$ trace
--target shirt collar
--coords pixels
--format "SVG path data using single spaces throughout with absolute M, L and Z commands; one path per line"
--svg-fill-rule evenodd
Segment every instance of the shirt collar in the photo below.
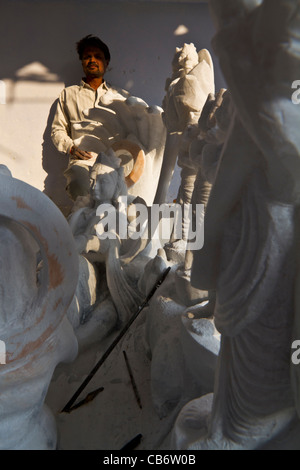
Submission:
M 91 90 L 95 91 L 97 90 L 95 90 L 86 83 L 82 77 L 80 84 L 82 88 L 87 88 Z M 109 85 L 104 79 L 102 83 L 98 88 L 98 89 L 101 88 L 105 88 L 103 89 L 107 90 L 109 89 Z

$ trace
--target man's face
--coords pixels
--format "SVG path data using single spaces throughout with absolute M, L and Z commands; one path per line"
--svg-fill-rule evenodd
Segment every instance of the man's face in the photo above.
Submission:
M 103 77 L 108 66 L 108 62 L 105 58 L 104 54 L 102 50 L 96 47 L 90 46 L 85 49 L 83 53 L 82 60 L 82 66 L 86 77 L 94 78 L 98 78 Z

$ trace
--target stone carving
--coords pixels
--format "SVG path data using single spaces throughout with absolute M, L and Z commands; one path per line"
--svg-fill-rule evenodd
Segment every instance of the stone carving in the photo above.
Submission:
M 100 273 L 101 280 L 105 279 L 115 311 L 111 311 L 111 321 L 107 322 L 110 327 L 124 324 L 148 293 L 150 288 L 166 267 L 173 263 L 167 260 L 160 240 L 150 240 L 149 234 L 145 238 L 131 239 L 120 239 L 118 228 L 112 224 L 110 228 L 110 235 L 105 239 L 99 238 L 99 222 L 103 221 L 104 209 L 119 217 L 123 197 L 128 197 L 128 205 L 125 212 L 126 225 L 129 229 L 135 219 L 134 208 L 137 203 L 147 205 L 144 199 L 144 190 L 139 191 L 139 198 L 129 193 L 130 185 L 124 185 L 123 175 L 123 167 L 114 153 L 114 143 L 111 150 L 101 151 L 91 171 L 91 195 L 77 200 L 69 220 L 79 255 L 85 259 L 84 263 L 90 263 L 89 268 L 94 273 L 98 271 L 100 265 L 105 267 L 105 272 Z M 169 275 L 169 279 L 152 301 L 145 327 L 148 345 L 152 360 L 152 389 L 155 406 L 160 416 L 164 416 L 179 403 L 184 404 L 189 398 L 198 396 L 199 391 L 206 392 L 213 390 L 213 375 L 219 347 L 219 339 L 211 318 L 211 306 L 203 305 L 203 301 L 207 300 L 207 292 L 197 292 L 197 296 L 191 294 L 190 287 L 186 296 L 187 285 L 190 286 L 189 272 L 183 288 L 180 266 L 176 266 Z M 183 76 L 176 87 L 173 79 L 174 89 L 165 110 L 165 121 L 169 117 L 173 124 L 180 126 L 183 135 L 184 125 L 188 127 L 182 151 L 182 161 L 192 162 L 189 155 L 189 148 L 200 132 L 197 122 L 208 95 L 214 88 L 212 63 L 208 51 L 203 51 L 199 55 L 193 45 L 177 50 L 177 57 L 184 57 L 187 64 L 192 64 L 192 68 L 184 67 L 185 73 L 194 70 L 190 77 Z M 94 305 L 97 305 L 97 275 L 84 277 L 81 289 L 86 292 L 90 287 L 87 280 L 96 279 L 92 287 L 94 294 L 90 294 L 87 300 L 94 299 Z M 72 316 L 77 320 L 76 336 L 79 336 L 86 309 L 77 306 Z M 194 354 L 195 350 L 202 351 L 204 359 L 202 365 L 196 365 L 188 359 L 190 353 Z M 92 315 L 86 325 L 94 318 L 108 317 L 106 312 L 101 310 L 101 301 L 99 308 L 92 311 Z M 201 157 L 197 153 L 194 144 L 193 151 L 198 162 L 193 164 L 194 182 Z M 172 110 L 172 100 L 179 105 L 177 117 Z M 194 390 L 185 395 L 185 385 L 188 381 Z M 201 97 L 201 104 L 192 105 L 194 95 Z M 83 294 L 77 292 L 78 306 L 84 301 Z M 185 118 L 179 123 L 182 110 L 185 110 Z M 166 367 L 171 372 L 167 378 L 165 373 Z M 87 312 L 93 306 L 88 303 Z M 99 206 L 104 204 L 103 210 L 99 210 Z M 150 227 L 146 223 L 145 232 Z M 92 112 L 100 115 L 97 109 Z M 174 282 L 177 288 L 173 290 Z M 85 141 L 84 148 L 88 148 Z M 102 119 L 106 127 L 106 121 Z M 186 360 L 187 366 L 183 366 Z
M 198 169 L 196 176 L 191 178 L 194 180 L 194 187 L 190 199 L 193 209 L 193 220 L 197 219 L 197 223 L 200 224 L 204 222 L 204 211 L 200 212 L 201 221 L 196 210 L 196 204 L 202 204 L 206 209 L 212 185 L 214 182 L 221 153 L 225 140 L 226 133 L 230 121 L 231 101 L 229 90 L 222 89 L 215 95 L 210 93 L 204 106 L 200 117 L 197 126 L 193 126 L 191 134 L 195 137 L 190 140 L 189 151 L 189 158 Z M 191 281 L 191 272 L 194 250 L 186 249 L 186 240 L 174 241 L 172 241 L 164 247 L 172 260 L 175 257 L 183 257 L 184 261 L 177 267 L 175 280 L 177 289 L 180 293 L 181 299 L 186 306 L 190 306 L 201 302 L 203 298 L 209 298 L 209 303 L 205 309 L 202 309 L 202 315 L 205 310 L 212 316 L 214 310 L 215 294 L 214 289 L 204 290 L 192 286 Z
M 179 411 L 183 405 L 200 394 L 208 393 L 213 390 L 213 380 L 219 349 L 219 337 L 211 318 L 207 318 L 206 302 L 202 302 L 190 307 L 186 306 L 180 294 L 173 285 L 176 285 L 177 265 L 172 265 L 167 260 L 164 250 L 160 250 L 153 260 L 149 261 L 149 270 L 146 264 L 144 276 L 147 280 L 147 273 L 162 272 L 166 266 L 173 266 L 167 278 L 151 301 L 146 314 L 145 334 L 151 360 L 151 387 L 153 404 L 158 415 L 162 418 Z M 143 282 L 143 276 L 139 283 Z
M 193 44 L 186 44 L 181 48 L 177 47 L 172 64 L 173 73 L 171 78 L 166 81 L 166 93 L 163 103 L 164 112 L 163 117 L 168 133 L 168 139 L 174 140 L 173 144 L 174 155 L 165 153 L 159 185 L 155 202 L 161 194 L 165 194 L 174 168 L 176 158 L 178 155 L 178 165 L 181 169 L 181 181 L 176 202 L 182 206 L 191 204 L 196 178 L 198 173 L 198 194 L 202 193 L 197 202 L 206 204 L 209 193 L 210 186 L 205 179 L 200 177 L 201 172 L 200 159 L 194 156 L 202 152 L 199 147 L 195 153 L 195 144 L 200 130 L 198 126 L 199 119 L 209 94 L 214 94 L 215 89 L 214 78 L 214 69 L 212 59 L 208 50 L 204 49 L 198 52 Z M 168 256 L 175 261 L 183 260 L 185 256 L 188 233 L 189 221 L 183 218 L 182 223 L 182 239 L 177 239 L 175 233 L 171 238 L 170 243 L 166 248 Z M 168 140 L 166 147 L 168 150 Z M 177 150 L 175 144 L 177 142 Z
M 190 202 L 192 192 L 197 171 L 194 164 L 188 157 L 188 146 L 191 132 L 188 127 L 198 122 L 203 107 L 206 101 L 208 94 L 215 92 L 214 75 L 214 69 L 212 59 L 208 50 L 202 49 L 198 53 L 193 43 L 177 48 L 172 63 L 172 74 L 171 78 L 167 79 L 165 88 L 166 92 L 163 102 L 163 118 L 167 131 L 167 140 L 159 182 L 154 203 L 161 203 L 165 202 L 167 193 L 178 155 L 178 165 L 182 168 L 181 177 L 182 181 L 179 192 L 178 200 Z M 181 138 L 186 131 L 189 138 Z
M 174 75 L 165 99 L 165 105 L 164 120 L 171 131 L 182 130 L 178 154 L 178 163 L 182 168 L 180 185 L 176 202 L 182 206 L 191 204 L 193 208 L 193 218 L 200 225 L 200 217 L 203 221 L 204 210 L 199 216 L 196 212 L 196 206 L 201 204 L 206 207 L 219 158 L 221 149 L 224 143 L 228 121 L 228 111 L 230 107 L 230 97 L 228 91 L 221 89 L 215 96 L 213 65 L 210 53 L 206 50 L 202 50 L 197 54 L 193 44 L 185 45 L 182 49 L 178 48 L 173 61 Z M 172 262 L 183 263 L 177 268 L 175 280 L 183 302 L 187 306 L 201 302 L 202 298 L 210 297 L 211 301 L 209 308 L 213 312 L 214 292 L 202 291 L 191 286 L 190 279 L 193 256 L 191 250 L 187 250 L 188 228 L 191 220 L 182 219 L 182 238 L 177 240 L 173 233 L 169 243 L 164 247 L 168 257 Z M 199 63 L 195 66 L 197 56 Z M 179 70 L 174 68 L 176 63 Z
M 166 137 L 166 133 L 162 118 L 162 109 L 157 106 L 148 106 L 146 102 L 139 98 L 131 96 L 127 98 L 120 94 L 116 90 L 110 89 L 100 100 L 100 104 L 96 107 L 85 111 L 86 121 L 75 123 L 73 138 L 75 145 L 88 151 L 96 157 L 99 153 L 107 153 L 111 148 L 121 160 L 128 189 L 128 193 L 135 196 L 142 195 L 148 205 L 152 204 L 160 173 Z
M 129 216 L 129 210 L 134 208 L 136 202 L 144 204 L 145 208 L 152 201 L 148 194 L 153 194 L 140 178 L 144 171 L 155 177 L 153 162 L 160 170 L 159 163 L 162 153 L 165 135 L 162 124 L 160 108 L 147 106 L 142 100 L 132 97 L 126 98 L 111 90 L 102 97 L 100 106 L 85 112 L 88 121 L 75 124 L 74 144 L 87 150 L 99 151 L 99 155 L 90 173 L 92 186 L 90 196 L 77 199 L 69 220 L 79 255 L 84 257 L 80 262 L 81 269 L 91 274 L 81 276 L 78 288 L 83 293 L 77 292 L 76 297 L 78 301 L 70 316 L 78 334 L 87 311 L 90 313 L 94 306 L 99 305 L 99 294 L 97 290 L 100 283 L 103 292 L 103 266 L 105 266 L 107 286 L 116 311 L 112 311 L 112 321 L 107 323 L 111 328 L 117 312 L 118 324 L 123 324 L 141 300 L 141 294 L 136 287 L 142 267 L 149 261 L 151 253 L 155 255 L 161 244 L 159 240 L 155 242 L 148 237 L 140 237 L 136 239 L 120 239 L 117 227 L 112 227 L 112 231 L 107 240 L 100 240 L 97 230 L 104 214 L 99 212 L 98 207 L 103 204 L 119 217 L 122 197 L 126 197 L 128 206 L 122 216 L 128 227 L 132 226 L 134 216 Z M 179 126 L 181 130 L 190 123 L 197 121 L 208 92 L 214 89 L 213 78 L 213 67 L 209 51 L 203 50 L 198 54 L 193 44 L 177 49 L 173 64 L 174 72 L 165 102 L 164 120 L 169 130 Z M 102 273 L 98 275 L 99 263 L 102 263 Z M 135 165 L 132 164 L 132 155 L 135 155 Z M 136 264 L 140 267 L 134 272 L 133 268 Z M 103 314 L 93 312 L 94 317 Z M 195 95 L 199 99 L 195 106 Z M 90 292 L 87 296 L 83 291 Z M 175 112 L 173 106 L 177 103 Z M 125 186 L 123 172 L 125 176 Z
M 159 241 L 151 241 L 148 236 L 133 238 L 130 234 L 130 229 L 134 229 L 136 215 L 134 207 L 137 203 L 145 209 L 148 215 L 146 202 L 140 197 L 129 195 L 127 186 L 124 180 L 124 169 L 118 158 L 111 149 L 106 153 L 100 153 L 91 171 L 91 192 L 88 197 L 78 198 L 69 217 L 69 222 L 74 238 L 80 260 L 81 267 L 78 286 L 76 294 L 77 302 L 69 314 L 72 318 L 72 323 L 79 335 L 82 335 L 82 324 L 87 322 L 86 310 L 93 317 L 93 321 L 85 327 L 87 332 L 93 330 L 93 323 L 97 322 L 99 331 L 98 336 L 98 341 L 113 328 L 123 325 L 139 306 L 143 298 L 137 286 L 140 275 L 144 265 L 161 245 Z M 108 299 L 103 295 L 109 293 L 111 301 L 110 310 L 107 311 Z M 144 230 L 148 230 L 148 220 Z M 106 233 L 103 229 L 108 224 Z
M 174 410 L 200 391 L 212 391 L 214 372 L 219 349 L 219 338 L 212 318 L 214 303 L 214 296 L 190 285 L 191 255 L 187 248 L 187 221 L 183 219 L 183 240 L 178 240 L 173 236 L 154 260 L 149 262 L 150 269 L 164 265 L 171 265 L 172 269 L 167 279 L 151 303 L 146 322 L 146 333 L 152 360 L 151 365 L 152 393 L 154 404 L 159 415 L 164 416 Z M 210 185 L 202 175 L 202 151 L 210 140 L 205 140 L 207 131 L 215 127 L 215 113 L 222 103 L 221 96 L 225 90 L 220 91 L 215 100 L 214 91 L 214 76 L 211 58 L 208 50 L 203 50 L 198 54 L 193 44 L 177 48 L 173 63 L 174 71 L 172 79 L 168 82 L 167 94 L 164 101 L 164 118 L 168 131 L 177 132 L 180 136 L 177 149 L 182 170 L 181 183 L 177 200 L 179 204 L 202 204 L 207 202 L 210 189 Z M 165 153 L 163 166 L 171 168 L 172 162 Z M 158 188 L 159 198 L 165 191 L 165 181 L 159 181 L 163 185 Z M 221 138 L 216 136 L 212 142 L 220 144 Z M 202 113 L 207 115 L 206 119 L 199 120 Z M 198 360 L 197 365 L 193 358 L 197 356 Z M 193 216 L 194 220 L 196 216 L 195 210 Z M 206 166 L 211 167 L 210 161 Z
M 0 239 L 0 295 L 1 299 L 0 320 L 0 336 L 5 346 L 5 363 L 0 365 L 0 449 L 13 450 L 26 449 L 56 449 L 56 426 L 52 415 L 43 402 L 54 370 L 58 363 L 73 360 L 77 353 L 77 341 L 66 314 L 76 288 L 78 272 L 78 259 L 71 231 L 65 219 L 53 203 L 38 190 L 12 177 L 9 170 L 2 166 L 0 172 Z
M 206 395 L 187 404 L 179 415 L 173 433 L 173 447 L 187 449 L 264 449 L 299 448 L 299 370 L 291 364 L 291 345 L 295 335 L 299 335 L 298 320 L 298 243 L 295 236 L 298 232 L 298 219 L 300 163 L 299 110 L 291 101 L 291 85 L 299 68 L 299 46 L 300 6 L 297 0 L 273 2 L 269 0 L 231 1 L 210 0 L 210 8 L 218 31 L 213 43 L 232 97 L 233 111 L 229 129 L 205 215 L 205 247 L 194 255 L 191 280 L 193 286 L 204 289 L 216 288 L 215 324 L 221 335 L 221 346 L 213 395 Z M 249 74 L 250 68 L 255 70 L 255 76 Z

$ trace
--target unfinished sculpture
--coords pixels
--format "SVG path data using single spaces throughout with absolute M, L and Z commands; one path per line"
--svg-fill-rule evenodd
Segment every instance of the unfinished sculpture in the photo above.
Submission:
M 212 391 L 214 372 L 219 349 L 219 338 L 214 326 L 213 317 L 214 297 L 206 291 L 191 287 L 190 280 L 191 265 L 189 250 L 187 250 L 187 226 L 190 221 L 182 219 L 183 238 L 177 241 L 175 236 L 164 247 L 164 252 L 159 252 L 154 261 L 149 262 L 150 266 L 172 265 L 172 270 L 168 278 L 151 303 L 146 322 L 146 333 L 152 360 L 151 365 L 152 394 L 155 407 L 160 416 L 164 416 L 201 391 Z M 179 159 L 183 168 L 180 188 L 177 202 L 182 205 L 190 203 L 199 205 L 207 202 L 211 184 L 203 177 L 201 166 L 203 149 L 208 143 L 205 132 L 215 127 L 215 112 L 220 106 L 222 100 L 211 93 L 214 88 L 213 68 L 209 52 L 203 49 L 198 55 L 193 45 L 186 46 L 177 49 L 173 64 L 180 64 L 179 79 L 175 72 L 167 93 L 164 106 L 164 119 L 169 131 L 180 132 Z M 198 121 L 207 106 L 209 111 L 205 125 L 200 126 Z M 171 167 L 171 161 L 167 160 L 162 164 Z M 191 214 L 195 222 L 196 211 Z M 196 365 L 194 357 L 200 357 Z M 196 179 L 199 186 L 194 186 Z
M 170 131 L 182 130 L 178 152 L 178 165 L 182 168 L 180 185 L 176 202 L 183 207 L 190 204 L 193 209 L 193 222 L 199 224 L 203 223 L 204 212 L 208 201 L 221 150 L 224 142 L 229 120 L 230 98 L 228 91 L 222 89 L 215 95 L 213 64 L 209 51 L 201 50 L 198 54 L 199 64 L 195 67 L 197 53 L 193 44 L 185 45 L 182 49 L 177 48 L 173 63 L 173 70 L 174 74 L 167 94 L 165 98 L 165 106 L 164 119 Z M 209 297 L 211 301 L 209 307 L 211 315 L 214 307 L 214 292 L 194 288 L 190 283 L 191 267 L 193 258 L 192 251 L 186 247 L 191 225 L 191 219 L 182 218 L 182 236 L 179 240 L 174 233 L 165 248 L 169 260 L 182 264 L 177 268 L 175 280 L 176 287 L 182 302 L 187 306 L 200 303 L 201 299 Z M 196 213 L 196 208 L 203 204 L 203 209 L 200 214 Z
M 123 170 L 119 160 L 110 149 L 98 155 L 96 162 L 91 170 L 91 195 L 76 202 L 69 223 L 73 233 L 78 253 L 93 275 L 84 276 L 81 288 L 86 292 L 91 288 L 95 290 L 87 298 L 88 304 L 83 309 L 84 295 L 77 292 L 78 303 L 72 315 L 77 322 L 76 334 L 79 338 L 87 311 L 90 316 L 85 328 L 95 318 L 109 318 L 99 301 L 97 289 L 97 272 L 100 265 L 105 267 L 105 272 L 100 273 L 100 281 L 105 280 L 115 311 L 111 310 L 111 321 L 106 322 L 110 327 L 124 325 L 143 300 L 158 277 L 169 263 L 166 259 L 160 240 L 153 240 L 148 236 L 135 239 L 128 237 L 121 240 L 117 225 L 112 224 L 107 230 L 105 237 L 101 237 L 99 226 L 109 219 L 105 214 L 112 212 L 118 221 L 122 207 L 122 198 L 126 197 L 127 205 L 121 216 L 126 219 L 126 229 L 131 227 L 135 219 L 134 208 L 137 203 L 147 205 L 144 199 L 144 191 L 140 191 L 139 198 L 129 194 L 128 185 L 124 185 Z M 201 305 L 206 293 L 188 300 L 182 295 L 182 286 L 174 293 L 174 280 L 177 284 L 178 274 L 176 271 L 169 275 L 171 284 L 166 284 L 157 299 L 153 299 L 147 321 L 146 329 L 149 347 L 152 358 L 152 388 L 155 407 L 161 416 L 167 413 L 180 402 L 182 404 L 201 391 L 210 391 L 213 387 L 213 375 L 219 347 L 219 342 L 212 320 L 207 318 L 208 310 Z M 195 349 L 202 352 L 204 360 L 201 366 L 192 366 L 188 356 Z M 166 366 L 171 371 L 170 364 L 174 355 L 179 359 L 174 364 L 172 378 L 165 388 Z M 194 385 L 194 393 L 186 396 L 184 384 L 188 381 Z M 204 59 L 201 70 L 205 74 L 210 67 Z M 192 82 L 199 86 L 200 72 L 197 80 Z M 93 297 L 96 310 L 89 302 Z M 187 96 L 181 95 L 181 101 L 188 100 Z M 188 367 L 180 367 L 186 360 Z M 190 104 L 188 116 L 191 123 Z M 182 342 L 175 339 L 182 335 Z M 91 279 L 96 279 L 91 287 L 90 283 Z M 163 330 L 169 339 L 161 333 L 163 324 Z M 193 309 L 186 312 L 188 305 Z M 201 130 L 197 128 L 196 138 Z M 205 57 L 210 57 L 206 50 Z M 201 88 L 201 97 L 204 92 Z M 195 373 L 201 370 L 201 374 Z M 144 230 L 148 228 L 147 223 Z
M 203 108 L 198 124 L 188 128 L 187 134 L 190 134 L 190 140 L 187 157 L 198 169 L 196 176 L 192 193 L 190 197 L 192 210 L 192 222 L 200 227 L 204 222 L 204 216 L 212 185 L 214 182 L 216 172 L 222 148 L 224 144 L 226 132 L 230 121 L 229 116 L 231 105 L 230 95 L 227 90 L 222 89 L 215 95 L 210 93 Z M 174 258 L 174 251 L 178 258 L 183 257 L 184 261 L 179 266 L 176 272 L 176 289 L 185 305 L 190 306 L 199 303 L 204 298 L 209 298 L 210 302 L 206 309 L 213 316 L 215 296 L 214 290 L 202 290 L 192 286 L 190 280 L 194 249 L 190 249 L 185 239 L 181 240 L 172 240 L 165 247 L 169 257 Z M 198 213 L 196 208 L 202 205 L 202 210 Z
M 185 250 L 184 262 L 180 262 L 180 248 L 174 244 L 174 250 L 177 255 L 170 256 L 170 244 L 166 244 L 154 261 L 150 262 L 145 275 L 149 276 L 148 270 L 160 265 L 173 265 L 172 271 L 169 275 L 167 281 L 152 302 L 146 323 L 146 333 L 152 359 L 151 369 L 153 402 L 159 415 L 164 416 L 201 390 L 212 391 L 214 383 L 214 376 L 220 344 L 220 339 L 214 324 L 215 291 L 202 290 L 191 285 L 191 270 L 193 258 L 193 250 Z M 230 93 L 222 88 L 215 96 L 210 93 L 201 114 L 198 125 L 189 128 L 190 139 L 189 152 L 190 159 L 198 163 L 199 168 L 191 200 L 193 206 L 198 203 L 204 204 L 203 192 L 208 196 L 204 189 L 214 182 L 221 151 L 224 144 L 231 107 Z M 167 252 L 169 260 L 165 258 Z
M 135 196 L 139 196 L 136 201 L 144 204 L 145 208 L 152 202 L 157 171 L 160 171 L 162 152 L 164 147 L 165 131 L 161 116 L 161 109 L 157 107 L 149 107 L 140 99 L 132 97 L 126 98 L 110 90 L 102 99 L 99 107 L 84 112 L 88 121 L 74 124 L 76 145 L 99 152 L 91 172 L 92 187 L 90 196 L 76 199 L 69 221 L 80 258 L 80 266 L 84 273 L 78 286 L 82 293 L 77 292 L 77 302 L 69 316 L 79 335 L 78 327 L 86 316 L 86 310 L 90 313 L 94 306 L 99 305 L 98 285 L 106 291 L 103 281 L 103 272 L 98 276 L 99 263 L 105 266 L 107 286 L 113 303 L 118 313 L 119 324 L 123 324 L 141 300 L 141 295 L 136 287 L 142 267 L 161 246 L 159 240 L 154 241 L 147 237 L 121 239 L 115 226 L 105 241 L 99 238 L 99 225 L 107 209 L 119 219 L 122 196 L 126 198 L 126 212 L 122 214 L 129 229 L 134 221 L 127 216 L 131 208 L 134 213 Z M 213 77 L 213 67 L 209 51 L 203 50 L 198 54 L 193 44 L 177 49 L 173 65 L 182 78 L 178 81 L 173 73 L 172 80 L 172 98 L 168 95 L 168 103 L 165 107 L 165 120 L 173 121 L 171 127 L 178 126 L 182 128 L 198 119 L 202 105 L 206 99 L 206 94 L 214 88 Z M 150 173 L 152 177 L 150 186 L 143 181 Z M 194 95 L 199 98 L 195 109 L 194 103 Z M 177 99 L 178 104 L 176 112 L 172 109 Z M 135 166 L 132 165 L 132 155 L 135 155 Z M 98 209 L 101 204 L 103 208 L 102 214 Z M 111 318 L 116 319 L 115 311 Z M 181 118 L 183 110 L 186 117 Z M 129 161 L 125 164 L 126 154 Z M 90 295 L 82 294 L 86 290 Z M 137 270 L 132 269 L 136 264 Z M 106 322 L 111 326 L 113 322 Z
M 72 323 L 78 335 L 82 335 L 82 324 L 87 322 L 86 311 L 93 320 L 91 326 L 95 320 L 98 324 L 98 341 L 111 331 L 113 327 L 123 326 L 142 302 L 143 297 L 137 286 L 138 281 L 144 266 L 161 245 L 159 241 L 152 241 L 148 236 L 131 237 L 130 229 L 134 227 L 135 212 L 134 207 L 137 202 L 147 211 L 147 206 L 144 200 L 128 194 L 128 189 L 124 180 L 124 169 L 118 157 L 111 150 L 106 153 L 100 153 L 91 171 L 91 193 L 89 197 L 82 198 L 75 203 L 72 213 L 69 217 L 69 222 L 74 238 L 80 260 L 80 280 L 76 294 L 77 300 L 69 314 L 73 318 Z M 111 300 L 110 310 L 107 312 L 107 292 Z M 148 230 L 146 225 L 143 230 Z
M 178 156 L 178 165 L 181 169 L 181 181 L 176 200 L 177 204 L 188 206 L 191 202 L 196 178 L 201 172 L 200 159 L 191 158 L 190 146 L 198 139 L 199 131 L 198 122 L 209 93 L 213 94 L 215 89 L 213 64 L 211 56 L 208 50 L 204 49 L 198 52 L 193 44 L 185 44 L 182 48 L 177 47 L 172 63 L 173 74 L 171 78 L 166 81 L 166 94 L 163 101 L 164 112 L 163 117 L 168 133 L 166 149 L 164 157 L 160 180 L 155 202 L 165 202 L 157 200 L 166 193 L 175 164 L 175 160 Z M 174 233 L 170 242 L 165 248 L 170 259 L 179 262 L 185 258 L 186 246 L 190 223 L 184 216 L 182 222 L 182 236 L 178 239 Z M 206 204 L 210 189 L 208 182 L 198 176 L 198 185 L 202 184 L 202 196 L 198 203 Z M 172 147 L 173 152 L 168 153 L 169 143 L 174 140 Z
M 162 109 L 158 106 L 148 106 L 146 102 L 139 98 L 131 96 L 127 98 L 111 89 L 101 98 L 98 106 L 85 111 L 86 121 L 76 123 L 73 127 L 73 138 L 75 145 L 91 152 L 94 157 L 90 164 L 93 165 L 99 153 L 108 153 L 111 148 L 120 159 L 124 168 L 124 174 L 130 195 L 138 196 L 142 194 L 144 199 L 148 205 L 152 204 L 159 178 L 166 137 L 166 133 L 162 118 Z
M 153 405 L 160 418 L 166 417 L 179 410 L 186 403 L 200 394 L 208 393 L 213 390 L 214 374 L 220 345 L 218 333 L 215 328 L 212 318 L 208 318 L 205 299 L 190 307 L 186 306 L 180 296 L 180 292 L 176 292 L 176 264 L 172 266 L 166 257 L 164 250 L 160 250 L 155 258 L 150 261 L 139 283 L 141 291 L 143 280 L 149 278 L 149 272 L 154 276 L 159 274 L 168 266 L 172 268 L 165 281 L 152 299 L 146 313 L 145 334 L 151 360 L 151 389 Z
M 181 183 L 178 197 L 178 201 L 189 203 L 194 185 L 197 169 L 194 164 L 187 156 L 188 150 L 187 148 L 190 137 L 186 139 L 182 137 L 189 127 L 197 124 L 208 94 L 215 92 L 214 73 L 214 69 L 212 59 L 208 50 L 202 49 L 198 53 L 193 43 L 177 47 L 172 63 L 172 74 L 171 78 L 167 79 L 165 88 L 166 94 L 163 100 L 163 118 L 167 131 L 167 138 L 162 167 L 158 186 L 154 202 L 160 204 L 165 202 L 167 193 L 173 173 L 177 157 L 178 157 L 178 165 L 182 168 L 181 175 L 182 182 Z
M 5 345 L 6 353 L 5 363 L 0 365 L 0 448 L 7 450 L 30 450 L 55 449 L 57 440 L 55 420 L 43 402 L 54 370 L 58 363 L 72 361 L 77 353 L 77 341 L 66 314 L 76 288 L 78 272 L 78 259 L 71 231 L 65 219 L 53 203 L 38 190 L 12 177 L 8 169 L 2 167 L 0 173 L 0 239 L 0 286 L 1 307 L 0 312 L 0 336 Z
M 231 123 L 205 216 L 205 247 L 195 254 L 192 270 L 192 285 L 205 289 L 216 288 L 215 324 L 221 335 L 221 346 L 213 396 L 207 395 L 186 405 L 178 416 L 173 435 L 173 447 L 184 449 L 299 449 L 299 369 L 291 364 L 291 344 L 299 336 L 298 263 L 298 219 L 300 168 L 300 138 L 299 134 L 300 110 L 291 101 L 291 85 L 299 69 L 300 19 L 300 5 L 298 0 L 281 1 L 259 0 L 235 1 L 210 0 L 210 8 L 218 32 L 213 42 L 231 93 L 234 108 Z M 248 72 L 255 69 L 255 75 Z

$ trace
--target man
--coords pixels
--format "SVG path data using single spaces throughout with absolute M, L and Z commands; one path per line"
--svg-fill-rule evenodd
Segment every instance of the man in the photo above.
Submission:
M 83 196 L 89 194 L 90 184 L 90 178 L 89 171 L 94 162 L 96 157 L 92 153 L 80 148 L 74 144 L 74 139 L 76 135 L 75 124 L 87 120 L 82 111 L 98 106 L 100 98 L 111 88 L 104 80 L 104 75 L 110 61 L 110 53 L 106 44 L 96 36 L 88 35 L 79 41 L 76 46 L 85 76 L 81 81 L 80 85 L 75 85 L 65 88 L 61 93 L 59 97 L 56 112 L 53 120 L 51 134 L 52 140 L 58 151 L 69 155 L 69 165 L 67 169 L 64 173 L 67 179 L 67 190 L 70 197 L 74 200 L 79 196 Z M 126 96 L 126 92 L 122 89 L 122 93 Z

